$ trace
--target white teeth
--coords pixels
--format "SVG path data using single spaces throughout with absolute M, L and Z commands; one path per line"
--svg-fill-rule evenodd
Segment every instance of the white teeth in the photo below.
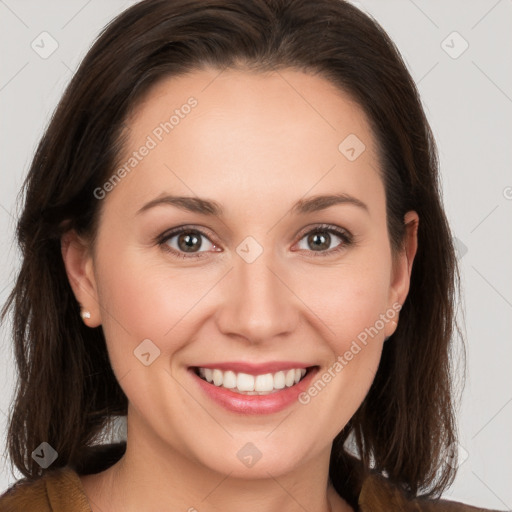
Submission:
M 295 382 L 295 370 L 291 369 L 292 370 L 288 370 L 285 377 L 285 383 L 287 387 L 291 387 Z
M 237 378 L 237 388 L 241 391 L 254 391 L 254 388 L 255 380 L 253 375 L 251 375 L 243 373 L 238 373 Z
M 235 388 L 237 385 L 237 377 L 235 373 L 231 371 L 225 371 L 223 375 L 223 387 L 230 389 Z
M 264 395 L 278 391 L 286 387 L 290 387 L 298 383 L 306 375 L 306 369 L 302 368 L 298 369 L 292 369 L 285 371 L 279 371 L 273 374 L 269 373 L 255 376 L 241 372 L 237 373 L 230 370 L 224 372 L 219 369 L 199 368 L 198 372 L 200 376 L 208 382 L 212 383 L 216 386 L 225 388 L 248 395 Z
M 205 368 L 204 371 L 204 376 L 208 382 L 212 382 L 213 380 L 213 372 L 211 369 Z
M 272 374 L 268 373 L 263 375 L 258 375 L 255 380 L 255 384 L 254 387 L 255 391 L 261 392 L 268 391 L 272 391 L 274 388 L 274 379 Z
M 274 388 L 277 389 L 283 389 L 285 386 L 285 375 L 283 371 L 278 371 L 274 376 Z
M 219 386 L 221 386 L 223 383 L 223 375 L 222 371 L 218 369 L 214 369 L 213 372 L 213 381 L 214 385 Z

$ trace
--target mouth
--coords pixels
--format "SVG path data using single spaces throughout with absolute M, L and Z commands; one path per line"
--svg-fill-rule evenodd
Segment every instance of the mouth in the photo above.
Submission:
M 312 366 L 305 368 L 295 368 L 285 369 L 270 373 L 253 374 L 241 372 L 236 372 L 233 370 L 223 370 L 219 368 L 195 367 L 191 368 L 200 379 L 217 387 L 226 389 L 241 395 L 257 395 L 261 396 L 276 393 L 296 385 L 304 379 L 308 373 L 317 367 Z
M 265 414 L 277 413 L 295 404 L 299 404 L 298 398 L 311 384 L 315 375 L 319 370 L 320 366 L 309 366 L 296 362 L 275 362 L 266 364 L 228 363 L 217 363 L 210 365 L 192 366 L 187 369 L 193 381 L 205 398 L 230 412 L 244 415 Z

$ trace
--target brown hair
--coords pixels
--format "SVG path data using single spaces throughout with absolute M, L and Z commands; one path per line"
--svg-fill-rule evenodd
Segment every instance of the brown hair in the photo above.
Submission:
M 61 256 L 60 239 L 68 228 L 95 238 L 101 203 L 92 192 L 111 176 L 123 146 L 124 123 L 130 111 L 156 81 L 208 65 L 218 68 L 239 67 L 261 71 L 290 68 L 319 74 L 352 96 L 367 115 L 379 146 L 380 169 L 386 193 L 388 231 L 394 253 L 403 245 L 405 212 L 415 210 L 419 214 L 418 248 L 412 272 L 409 294 L 401 310 L 398 329 L 385 344 L 379 369 L 363 403 L 333 443 L 329 474 L 340 495 L 348 480 L 346 441 L 352 434 L 363 469 L 384 472 L 407 492 L 416 495 L 421 489 L 426 497 L 439 494 L 454 480 L 455 468 L 442 460 L 447 449 L 456 439 L 450 353 L 458 275 L 451 234 L 442 205 L 435 143 L 415 86 L 396 47 L 373 18 L 340 0 L 146 0 L 127 9 L 107 26 L 87 54 L 65 92 L 38 147 L 23 188 L 25 205 L 16 231 L 23 258 L 16 284 L 3 310 L 3 319 L 12 308 L 14 346 L 19 378 L 8 431 L 8 449 L 11 460 L 26 477 L 36 478 L 41 470 L 29 454 L 44 440 L 60 454 L 51 468 L 78 463 L 88 453 L 112 415 L 126 415 L 128 401 L 112 373 L 101 327 L 90 329 L 80 319 L 79 308 L 68 281 Z

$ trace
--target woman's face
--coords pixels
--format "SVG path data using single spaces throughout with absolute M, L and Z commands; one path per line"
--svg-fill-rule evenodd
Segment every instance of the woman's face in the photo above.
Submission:
M 414 221 L 409 224 L 406 251 L 393 262 L 386 224 L 385 192 L 380 176 L 375 141 L 362 110 L 325 79 L 290 70 L 264 74 L 243 71 L 206 69 L 160 82 L 128 118 L 129 139 L 112 182 L 96 192 L 102 211 L 94 253 L 81 252 L 76 243 L 63 253 L 78 300 L 92 314 L 88 326 L 102 325 L 113 370 L 129 401 L 128 437 L 148 454 L 165 460 L 171 452 L 203 467 L 248 478 L 274 476 L 328 455 L 334 438 L 360 406 L 375 377 L 385 337 L 391 335 L 407 293 L 415 243 Z M 247 390 L 254 384 L 262 395 L 241 394 L 233 385 Z M 297 385 L 293 369 L 308 371 Z M 211 384 L 197 375 L 198 367 L 205 377 L 216 379 Z M 418 218 L 411 211 L 405 221 Z

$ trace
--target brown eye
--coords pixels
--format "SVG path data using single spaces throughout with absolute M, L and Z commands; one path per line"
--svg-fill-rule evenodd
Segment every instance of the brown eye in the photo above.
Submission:
M 310 245 L 308 246 L 313 248 L 313 250 L 325 250 L 329 249 L 331 241 L 331 236 L 327 232 L 321 233 L 323 232 L 317 232 L 315 233 L 309 234 L 307 238 L 307 243 Z
M 196 257 L 203 256 L 207 252 L 218 249 L 210 240 L 208 236 L 200 230 L 183 227 L 166 233 L 162 235 L 158 241 L 159 245 L 175 255 L 182 257 Z
M 192 234 L 188 233 L 182 233 L 178 235 L 177 242 L 179 249 L 185 252 L 194 252 L 200 248 L 202 244 L 201 235 Z
M 317 227 L 304 234 L 300 240 L 298 245 L 299 249 L 312 253 L 313 256 L 327 256 L 342 250 L 346 248 L 354 242 L 352 236 L 348 231 L 334 226 L 326 225 Z

